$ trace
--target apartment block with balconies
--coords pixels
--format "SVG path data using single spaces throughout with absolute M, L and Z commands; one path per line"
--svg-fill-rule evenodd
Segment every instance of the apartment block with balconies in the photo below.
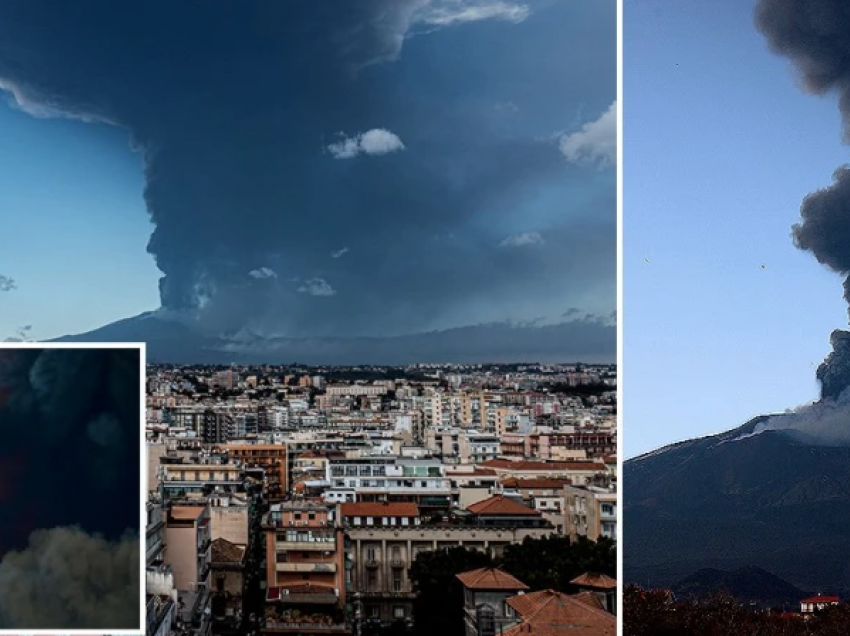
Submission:
M 345 606 L 346 601 L 344 536 L 342 527 L 336 523 L 334 507 L 311 501 L 300 502 L 292 501 L 272 505 L 263 525 L 266 541 L 266 567 L 267 601 L 264 633 L 346 633 Z

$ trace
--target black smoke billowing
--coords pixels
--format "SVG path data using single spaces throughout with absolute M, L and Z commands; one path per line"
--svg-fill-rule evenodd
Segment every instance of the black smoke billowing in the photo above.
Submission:
M 816 94 L 837 93 L 843 121 L 845 141 L 850 141 L 850 4 L 841 0 L 760 0 L 756 10 L 756 25 L 767 38 L 772 50 L 789 58 L 795 66 L 806 89 Z M 801 206 L 801 222 L 793 226 L 792 234 L 796 246 L 812 253 L 820 263 L 845 276 L 845 297 L 850 303 L 850 167 L 841 166 L 833 174 L 833 184 L 807 196 Z M 850 333 L 836 330 L 831 338 L 834 350 L 818 369 L 817 376 L 822 383 L 822 397 L 837 398 L 850 384 Z
M 139 611 L 139 537 L 141 425 L 140 352 L 132 349 L 0 349 L 0 583 L 0 628 L 137 628 Z M 106 603 L 102 616 L 94 621 L 98 603 Z
M 457 106 L 483 82 L 498 83 L 498 69 L 487 79 L 479 67 L 464 68 L 466 51 L 440 56 L 402 75 L 395 60 L 428 0 L 192 1 L 6 0 L 0 4 L 0 84 L 12 92 L 21 107 L 38 116 L 67 116 L 109 122 L 127 128 L 145 163 L 147 206 L 155 227 L 148 248 L 162 272 L 160 291 L 163 314 L 190 321 L 208 334 L 246 330 L 262 335 L 381 335 L 422 330 L 455 306 L 476 303 L 505 306 L 511 296 L 537 283 L 540 272 L 561 272 L 572 281 L 586 281 L 600 271 L 599 261 L 613 263 L 613 226 L 561 227 L 538 249 L 504 250 L 482 230 L 500 222 L 537 181 L 567 169 L 555 142 L 494 132 L 492 123 Z M 391 155 L 365 150 L 338 158 L 330 147 L 376 129 L 398 136 L 401 145 Z M 504 10 L 512 3 L 476 3 L 505 11 L 504 24 L 522 19 L 524 13 Z M 424 84 L 445 88 L 444 99 L 421 93 Z M 442 13 L 423 23 L 431 30 L 447 19 Z

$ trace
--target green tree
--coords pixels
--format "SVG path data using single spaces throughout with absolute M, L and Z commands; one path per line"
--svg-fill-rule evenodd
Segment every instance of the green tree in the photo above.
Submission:
M 422 552 L 418 554 L 410 570 L 410 577 L 417 597 L 414 601 L 415 634 L 419 635 L 464 636 L 463 610 L 464 602 L 462 585 L 455 576 L 462 572 L 495 565 L 492 560 L 486 553 L 461 547 L 453 547 L 445 550 Z
M 552 589 L 570 594 L 576 591 L 569 581 L 580 575 L 589 572 L 604 574 L 616 578 L 616 548 L 614 542 L 604 537 L 595 542 L 583 537 L 573 541 L 565 537 L 551 535 L 540 539 L 526 538 L 522 543 L 506 546 L 500 565 L 503 569 L 525 583 L 533 590 Z

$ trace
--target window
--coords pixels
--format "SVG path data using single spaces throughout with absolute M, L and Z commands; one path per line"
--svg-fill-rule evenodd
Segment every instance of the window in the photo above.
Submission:
M 400 547 L 396 546 L 395 545 L 392 549 L 392 560 L 395 561 L 400 561 L 401 559 L 401 552 Z
M 368 548 L 366 552 L 367 552 L 367 561 L 375 561 L 376 559 L 376 552 L 375 548 Z
M 393 614 L 394 618 L 398 619 L 402 619 L 405 618 L 405 610 L 404 606 L 394 606 L 393 610 Z
M 395 570 L 393 576 L 393 592 L 402 592 L 402 579 L 400 570 Z
M 216 580 L 216 588 L 219 593 L 223 593 L 225 589 L 225 578 L 223 577 L 218 577 Z
M 379 610 L 379 606 L 371 606 L 369 609 L 369 613 L 371 618 L 375 618 L 375 619 L 379 618 L 380 615 Z

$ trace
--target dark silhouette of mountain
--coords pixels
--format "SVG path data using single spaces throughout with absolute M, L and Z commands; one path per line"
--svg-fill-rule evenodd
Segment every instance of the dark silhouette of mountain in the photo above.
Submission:
M 763 569 L 755 566 L 748 566 L 732 571 L 727 571 L 710 568 L 704 568 L 679 581 L 672 589 L 678 599 L 700 599 L 705 598 L 718 591 L 726 591 L 743 603 L 756 605 L 762 607 L 773 607 L 796 608 L 801 600 L 810 595 L 795 586 Z
M 850 589 L 850 565 L 845 556 L 850 553 L 850 448 L 817 446 L 783 431 L 768 431 L 752 435 L 758 424 L 769 419 L 763 415 L 732 431 L 678 443 L 624 462 L 623 476 L 624 518 L 624 568 L 626 581 L 653 587 L 671 587 L 677 582 L 701 568 L 732 570 L 747 566 L 758 566 L 803 589 L 846 596 Z
M 448 362 L 471 363 L 529 361 L 545 362 L 613 362 L 616 357 L 616 328 L 594 320 L 581 320 L 554 325 L 528 326 L 499 323 L 463 327 L 417 334 L 382 338 L 296 338 L 264 337 L 243 333 L 208 335 L 192 329 L 189 324 L 165 319 L 151 311 L 138 316 L 118 321 L 86 333 L 56 338 L 61 342 L 146 342 L 149 360 L 160 362 L 212 364 L 217 363 L 287 363 L 296 361 L 307 364 L 378 364 L 395 365 Z

